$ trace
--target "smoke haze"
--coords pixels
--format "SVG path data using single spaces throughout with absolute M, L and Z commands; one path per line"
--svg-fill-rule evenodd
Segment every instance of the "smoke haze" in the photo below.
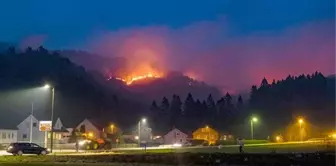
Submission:
M 316 22 L 288 28 L 280 32 L 262 31 L 255 33 L 242 36 L 233 36 L 225 19 L 222 18 L 214 21 L 207 21 L 197 22 L 181 28 L 174 29 L 163 26 L 154 26 L 138 27 L 113 31 L 104 30 L 98 33 L 92 34 L 87 43 L 89 50 L 102 55 L 112 57 L 125 57 L 130 60 L 126 68 L 128 73 L 133 73 L 140 70 L 149 70 L 154 68 L 160 71 L 174 70 L 178 70 L 193 78 L 203 81 L 223 89 L 223 91 L 235 92 L 249 89 L 252 84 L 259 84 L 262 78 L 265 77 L 270 81 L 273 79 L 282 79 L 289 75 L 309 74 L 314 72 L 319 71 L 327 75 L 334 73 L 335 61 L 335 31 L 335 21 Z

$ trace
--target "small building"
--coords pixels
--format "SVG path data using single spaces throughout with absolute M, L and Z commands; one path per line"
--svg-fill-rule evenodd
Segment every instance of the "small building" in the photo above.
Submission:
M 182 145 L 187 143 L 188 135 L 179 130 L 180 129 L 175 128 L 174 129 L 170 131 L 166 134 L 163 136 L 164 140 L 164 144 L 168 145 L 173 144 L 182 144 Z
M 16 142 L 17 142 L 17 130 L 11 129 L 0 129 L 0 147 L 1 145 L 5 146 L 11 143 Z
M 197 129 L 198 130 L 194 131 L 192 135 L 193 135 L 193 139 L 198 140 L 205 140 L 210 144 L 215 144 L 219 137 L 219 132 L 217 132 L 217 131 L 213 129 L 208 126 L 205 126 L 205 127 Z

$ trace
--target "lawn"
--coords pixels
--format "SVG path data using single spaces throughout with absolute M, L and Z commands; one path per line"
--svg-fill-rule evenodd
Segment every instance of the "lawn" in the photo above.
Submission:
M 264 145 L 260 144 L 262 145 L 246 145 L 243 150 L 247 153 L 269 153 L 273 152 L 280 153 L 291 153 L 295 152 L 312 153 L 319 151 L 324 151 L 335 150 L 335 146 L 333 146 L 327 147 L 326 145 L 316 144 L 282 144 Z M 155 149 L 151 149 L 143 150 L 145 149 L 137 150 L 139 149 L 125 150 L 117 150 L 113 152 L 116 152 L 129 154 L 146 153 L 144 152 L 151 153 L 172 153 L 170 152 L 179 153 L 183 153 L 187 152 L 194 153 L 239 153 L 238 146 L 234 146 L 230 145 L 232 146 L 224 146 L 221 148 L 217 147 L 219 146 L 203 147 L 187 147 L 177 148 Z
M 117 151 L 120 153 L 83 153 L 75 155 L 57 155 L 37 156 L 33 155 L 23 156 L 0 156 L 0 165 L 6 165 L 19 166 L 23 165 L 40 166 L 58 165 L 81 166 L 85 165 L 92 166 L 108 165 L 115 166 L 123 165 L 124 166 L 134 165 L 145 166 L 156 165 L 158 166 L 182 164 L 201 165 L 207 165 L 211 162 L 229 162 L 237 164 L 255 164 L 272 165 L 282 163 L 290 164 L 293 162 L 305 164 L 303 163 L 315 163 L 315 165 L 329 165 L 331 162 L 334 166 L 335 156 L 335 145 L 327 148 L 326 145 L 308 144 L 284 144 L 264 145 L 251 146 L 247 146 L 243 149 L 247 152 L 239 155 L 237 146 L 226 146 L 222 148 L 214 147 L 205 147 L 199 148 L 191 147 L 187 148 L 159 149 L 139 150 Z M 307 153 L 305 154 L 294 154 L 291 152 L 296 152 Z M 330 151 L 327 153 L 322 151 Z M 314 153 L 319 151 L 322 153 Z

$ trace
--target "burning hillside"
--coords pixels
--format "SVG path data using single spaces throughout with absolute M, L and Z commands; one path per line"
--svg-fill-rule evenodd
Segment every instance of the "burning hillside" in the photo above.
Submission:
M 132 75 L 124 77 L 109 77 L 108 80 L 112 79 L 116 79 L 122 81 L 127 85 L 130 85 L 138 81 L 150 79 L 158 78 L 162 77 L 162 75 L 154 73 L 155 74 L 151 73 L 147 73 L 149 74 L 141 75 Z
M 136 69 L 135 67 L 134 71 L 127 71 L 129 70 L 122 71 L 118 71 L 114 74 L 110 74 L 112 73 L 108 72 L 108 80 L 114 79 L 119 80 L 123 82 L 127 85 L 131 85 L 135 83 L 135 82 L 153 79 L 160 78 L 164 76 L 163 72 L 160 72 L 153 67 L 147 66 L 141 66 Z

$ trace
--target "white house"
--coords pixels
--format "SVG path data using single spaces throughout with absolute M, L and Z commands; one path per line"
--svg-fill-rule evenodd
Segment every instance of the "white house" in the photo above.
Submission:
M 180 144 L 184 144 L 188 142 L 187 140 L 188 136 L 188 135 L 179 130 L 175 128 L 169 132 L 165 135 L 164 136 L 164 144 L 168 145 L 169 144 L 176 144 L 176 143 Z
M 17 135 L 17 141 L 22 142 L 29 142 L 30 140 L 30 138 L 32 138 L 32 142 L 40 145 L 43 146 L 45 145 L 45 139 L 46 133 L 44 132 L 39 131 L 39 122 L 32 114 L 25 119 L 17 126 L 18 130 Z M 30 137 L 30 133 L 32 133 L 32 137 Z
M 17 142 L 17 130 L 9 129 L 0 129 L 0 145 L 3 144 L 1 145 L 11 144 L 9 143 Z
M 85 119 L 75 128 L 79 131 L 83 133 L 85 133 L 91 135 L 93 137 L 97 138 L 101 138 L 102 129 L 98 126 L 93 124 L 92 122 L 87 119 Z
M 54 137 L 53 137 L 54 139 L 54 143 L 58 144 L 61 143 L 66 143 L 68 142 L 68 138 L 67 136 L 69 135 L 69 131 L 64 127 L 62 122 L 61 122 L 60 118 L 58 118 L 55 123 L 53 127 Z M 50 137 L 48 134 L 48 138 L 50 139 Z

